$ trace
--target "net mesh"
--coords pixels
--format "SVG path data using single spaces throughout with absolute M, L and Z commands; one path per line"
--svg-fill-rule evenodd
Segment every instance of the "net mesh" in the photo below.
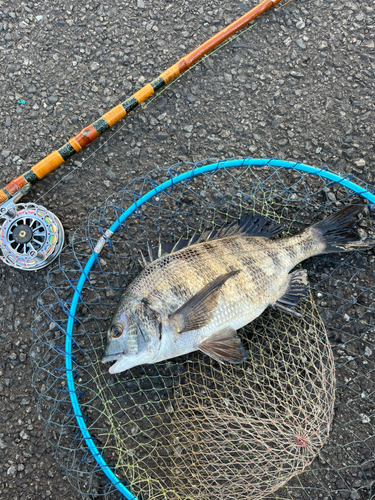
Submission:
M 141 270 L 139 258 L 147 243 L 174 242 L 181 237 L 255 213 L 265 215 L 282 224 L 293 234 L 359 198 L 351 190 L 320 177 L 268 165 L 261 168 L 245 167 L 215 171 L 176 185 L 146 203 L 127 219 L 103 249 L 85 284 L 76 313 L 72 354 L 76 391 L 87 428 L 100 454 L 122 483 L 139 499 L 259 499 L 265 496 L 281 499 L 370 499 L 375 478 L 374 379 L 375 318 L 374 313 L 375 275 L 373 271 L 374 253 L 359 250 L 350 254 L 332 254 L 311 258 L 301 265 L 308 270 L 311 289 L 308 299 L 300 305 L 301 319 L 271 309 L 238 333 L 251 356 L 242 365 L 221 365 L 199 352 L 153 365 L 143 365 L 112 377 L 100 360 L 104 351 L 108 326 L 123 290 Z M 54 446 L 56 459 L 66 476 L 84 497 L 120 498 L 116 486 L 109 482 L 97 464 L 79 430 L 71 406 L 65 371 L 65 333 L 72 296 L 85 263 L 104 232 L 137 199 L 158 184 L 197 165 L 181 163 L 170 169 L 158 169 L 130 183 L 122 190 L 105 201 L 74 234 L 55 267 L 48 272 L 48 287 L 39 298 L 33 326 L 34 340 L 31 355 L 34 365 L 34 386 L 39 396 L 40 413 L 46 424 L 46 438 Z M 374 216 L 367 207 L 357 230 L 364 235 L 374 235 Z M 372 193 L 374 188 L 354 179 L 356 183 Z

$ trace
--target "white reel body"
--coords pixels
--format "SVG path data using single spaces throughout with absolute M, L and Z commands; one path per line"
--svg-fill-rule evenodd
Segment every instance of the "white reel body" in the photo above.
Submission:
M 63 227 L 58 217 L 42 206 L 36 205 L 32 203 L 21 204 L 15 204 L 10 200 L 0 207 L 0 259 L 8 265 L 19 269 L 32 271 L 40 269 L 50 264 L 61 252 L 64 242 L 64 236 Z

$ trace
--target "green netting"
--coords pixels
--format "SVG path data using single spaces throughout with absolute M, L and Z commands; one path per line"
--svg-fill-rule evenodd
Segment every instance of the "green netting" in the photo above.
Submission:
M 106 365 L 99 363 L 104 351 L 108 325 L 123 290 L 141 270 L 139 259 L 141 250 L 145 253 L 146 243 L 172 242 L 212 226 L 230 222 L 250 213 L 260 213 L 284 224 L 291 235 L 359 198 L 346 188 L 322 178 L 296 171 L 266 166 L 262 168 L 248 167 L 212 172 L 174 186 L 138 209 L 105 246 L 85 285 L 75 319 L 73 358 L 76 390 L 87 427 L 98 449 L 118 477 L 139 499 L 258 499 L 264 497 L 285 499 L 350 498 L 357 500 L 370 498 L 375 475 L 374 389 L 374 304 L 375 276 L 373 272 L 374 253 L 360 251 L 350 254 L 330 254 L 309 259 L 301 265 L 309 271 L 311 292 L 307 301 L 300 306 L 304 316 L 300 319 L 270 309 L 239 333 L 251 357 L 241 365 L 220 365 L 200 352 L 152 365 L 145 365 L 114 376 L 108 374 Z M 34 385 L 39 395 L 40 411 L 46 423 L 47 440 L 55 447 L 57 460 L 67 477 L 84 497 L 119 498 L 119 494 L 97 465 L 79 431 L 71 407 L 65 372 L 64 357 L 65 330 L 72 296 L 84 265 L 102 234 L 132 203 L 158 183 L 195 166 L 181 163 L 170 169 L 157 169 L 145 177 L 132 182 L 124 189 L 104 202 L 75 233 L 56 266 L 48 273 L 48 286 L 39 299 L 33 329 Z M 357 230 L 363 234 L 373 234 L 374 218 L 367 207 Z M 362 186 L 371 192 L 374 187 Z

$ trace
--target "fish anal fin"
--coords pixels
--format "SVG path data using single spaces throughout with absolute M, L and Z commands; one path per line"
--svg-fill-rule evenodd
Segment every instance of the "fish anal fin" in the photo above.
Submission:
M 227 362 L 237 364 L 241 363 L 248 357 L 248 353 L 244 348 L 242 343 L 235 330 L 229 327 L 227 327 L 213 334 L 198 345 L 198 349 L 211 357 L 221 363 Z
M 273 305 L 273 307 L 294 315 L 297 317 L 301 317 L 301 314 L 298 313 L 293 309 L 301 299 L 307 295 L 308 291 L 308 285 L 307 270 L 297 270 L 289 275 L 289 281 L 288 286 L 285 292 Z
M 227 280 L 239 272 L 239 270 L 233 270 L 218 277 L 204 287 L 195 295 L 168 317 L 170 322 L 175 323 L 178 332 L 181 333 L 200 329 L 207 325 L 218 303 L 219 292 L 221 288 Z

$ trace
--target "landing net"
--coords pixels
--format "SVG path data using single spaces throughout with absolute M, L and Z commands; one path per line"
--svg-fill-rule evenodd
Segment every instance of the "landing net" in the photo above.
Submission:
M 167 169 L 157 169 L 131 183 L 103 203 L 74 234 L 70 243 L 48 274 L 48 286 L 39 298 L 33 327 L 34 341 L 31 354 L 34 364 L 34 385 L 39 397 L 40 413 L 46 424 L 46 437 L 55 449 L 55 457 L 69 481 L 86 498 L 137 498 L 141 500 L 220 499 L 318 499 L 370 499 L 375 476 L 374 381 L 375 330 L 374 325 L 375 258 L 373 251 L 321 256 L 306 260 L 301 266 L 308 270 L 311 290 L 307 301 L 300 305 L 302 320 L 271 309 L 238 333 L 251 356 L 241 365 L 220 365 L 200 352 L 152 365 L 146 365 L 112 376 L 101 362 L 110 319 L 124 289 L 140 271 L 140 251 L 147 253 L 145 244 L 157 245 L 159 239 L 171 243 L 205 229 L 228 223 L 249 214 L 261 214 L 283 224 L 292 235 L 344 206 L 360 200 L 366 207 L 357 232 L 374 237 L 373 188 L 356 179 L 332 174 L 324 169 L 301 171 L 302 165 L 274 160 L 239 159 L 225 162 L 198 176 L 198 169 L 213 162 L 205 161 L 195 165 L 182 163 Z M 107 242 L 87 277 L 74 316 L 72 351 L 66 350 L 66 333 L 73 297 L 85 265 L 103 234 L 107 234 Z M 106 231 L 134 202 L 138 206 L 111 238 Z M 146 193 L 168 180 L 171 186 L 141 205 L 138 201 Z M 66 359 L 71 360 L 74 388 L 67 386 Z M 77 399 L 82 418 L 76 419 L 70 398 Z M 172 181 L 188 170 L 192 174 L 180 183 Z

